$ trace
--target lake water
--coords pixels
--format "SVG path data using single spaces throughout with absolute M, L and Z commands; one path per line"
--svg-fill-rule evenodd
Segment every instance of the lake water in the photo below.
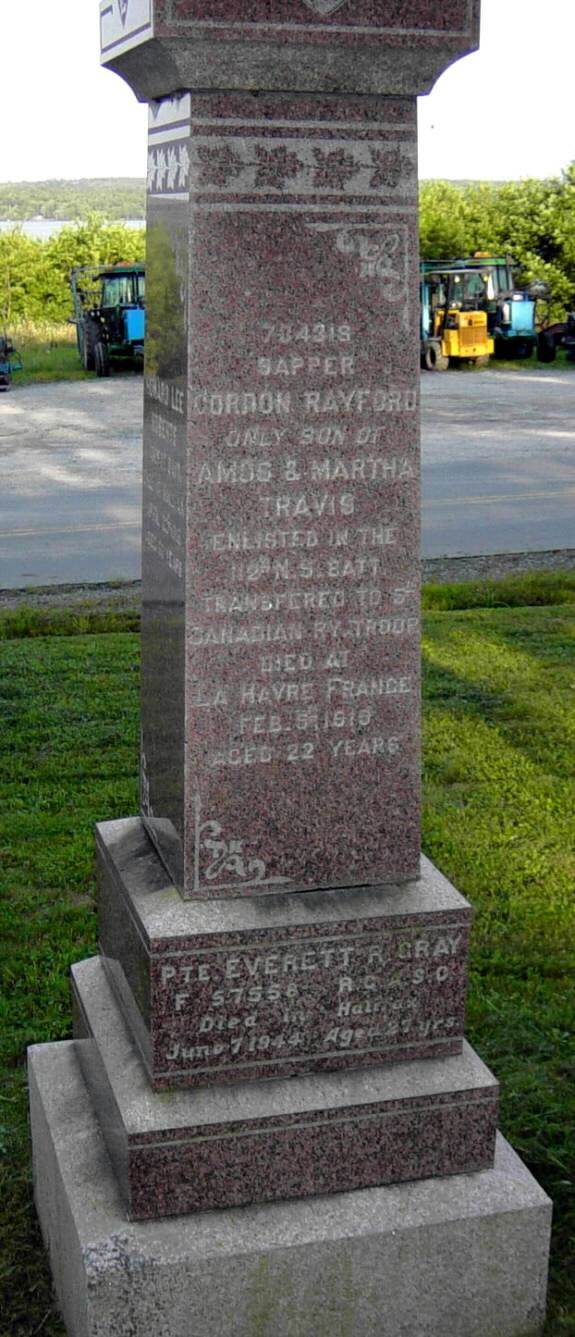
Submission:
M 20 229 L 24 235 L 34 239 L 45 240 L 58 233 L 64 228 L 73 226 L 76 220 L 55 220 L 42 218 L 21 221 L 11 220 L 0 220 L 0 231 L 8 231 L 14 228 Z M 112 220 L 123 223 L 127 227 L 137 229 L 145 228 L 145 220 Z

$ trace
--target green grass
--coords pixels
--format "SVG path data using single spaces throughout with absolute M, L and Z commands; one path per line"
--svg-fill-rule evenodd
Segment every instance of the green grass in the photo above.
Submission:
M 77 348 L 75 326 L 69 323 L 55 324 L 25 321 L 11 324 L 10 337 L 23 362 L 23 370 L 14 372 L 12 382 L 14 387 L 47 382 L 91 380 L 95 379 L 95 372 L 87 372 L 83 368 Z M 136 368 L 128 359 L 112 364 L 123 374 L 139 374 L 142 368 Z
M 575 781 L 573 758 L 575 739 L 575 609 L 564 607 L 427 614 L 424 644 L 425 681 L 424 738 L 425 776 L 424 847 L 474 905 L 476 916 L 467 1018 L 469 1037 L 502 1081 L 501 1125 L 555 1202 L 553 1301 L 548 1334 L 575 1333 L 575 1277 L 565 1275 L 575 1240 L 573 1181 L 575 1166 L 575 1001 L 573 995 L 573 964 L 575 960 L 575 841 L 574 837 Z
M 56 381 L 89 379 L 92 375 L 83 369 L 77 349 L 75 327 L 66 323 L 56 325 L 28 322 L 10 325 L 11 339 L 23 362 L 23 370 L 13 374 L 13 386 Z
M 424 843 L 426 851 L 476 907 L 470 977 L 467 1035 L 502 1081 L 501 1127 L 556 1202 L 551 1299 L 547 1337 L 575 1334 L 575 1282 L 567 1274 L 573 1238 L 573 1125 L 575 1121 L 572 971 L 575 944 L 572 893 L 575 871 L 573 746 L 575 739 L 573 634 L 575 611 L 566 599 L 559 605 L 430 611 L 425 618 Z M 68 965 L 96 951 L 92 826 L 94 821 L 133 813 L 137 807 L 138 636 L 109 626 L 107 635 L 87 634 L 79 622 L 53 636 L 28 635 L 23 621 L 23 635 L 3 641 L 0 695 L 0 879 L 4 985 L 0 1054 L 4 1076 L 0 1100 L 3 1299 L 0 1303 L 0 1337 L 62 1337 L 63 1329 L 52 1307 L 49 1274 L 31 1203 L 24 1058 L 26 1045 L 70 1035 Z
M 87 600 L 70 607 L 48 607 L 36 608 L 23 605 L 13 610 L 0 612 L 0 641 L 13 639 L 83 635 L 90 633 L 98 634 L 139 630 L 140 618 L 138 609 L 127 609 L 109 610 Z
M 545 364 L 539 361 L 535 353 L 531 358 L 519 359 L 501 359 L 491 358 L 490 367 L 495 370 L 513 371 L 517 372 L 535 370 L 542 371 L 548 374 L 555 372 L 565 372 L 573 369 L 573 365 L 568 359 L 565 351 L 559 348 L 554 362 Z
M 535 370 L 547 373 L 570 371 L 574 365 L 567 359 L 566 351 L 559 349 L 554 362 L 549 364 L 539 362 L 535 352 L 530 358 L 520 358 L 508 359 L 491 357 L 488 366 L 477 366 L 475 362 L 463 360 L 455 361 L 450 370 L 479 374 L 487 370 L 511 372 L 533 371 Z
M 575 603 L 575 570 L 551 572 L 545 571 L 534 571 L 528 574 L 512 575 L 494 580 L 487 579 L 457 584 L 424 585 L 422 595 L 423 610 L 457 610 L 477 608 L 495 608 L 569 604 Z

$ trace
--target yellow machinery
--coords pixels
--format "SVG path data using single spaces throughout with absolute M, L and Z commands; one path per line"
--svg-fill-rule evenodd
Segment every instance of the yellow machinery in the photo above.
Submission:
M 481 275 L 477 270 L 460 268 L 452 270 L 433 267 L 433 262 L 423 262 L 421 266 L 421 362 L 428 370 L 446 370 L 451 360 L 471 360 L 485 365 L 494 350 L 494 342 L 489 333 L 485 305 L 485 288 Z

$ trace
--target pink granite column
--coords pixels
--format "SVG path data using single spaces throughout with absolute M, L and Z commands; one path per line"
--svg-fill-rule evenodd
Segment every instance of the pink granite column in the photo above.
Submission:
M 145 429 L 143 728 L 148 826 L 188 897 L 370 884 L 414 877 L 419 859 L 418 525 L 419 521 L 416 151 L 415 100 L 220 94 L 187 97 L 154 107 L 150 116 L 148 286 L 149 320 Z

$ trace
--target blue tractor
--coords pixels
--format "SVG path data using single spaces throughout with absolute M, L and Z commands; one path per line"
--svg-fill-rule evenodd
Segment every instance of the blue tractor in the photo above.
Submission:
M 4 391 L 8 390 L 11 383 L 12 373 L 23 368 L 23 363 L 10 338 L 5 334 L 0 334 L 0 391 Z
M 73 269 L 71 276 L 71 285 L 78 350 L 85 370 L 94 370 L 98 376 L 109 376 L 112 362 L 128 359 L 143 366 L 145 327 L 145 267 L 142 263 L 108 266 L 91 266 Z

